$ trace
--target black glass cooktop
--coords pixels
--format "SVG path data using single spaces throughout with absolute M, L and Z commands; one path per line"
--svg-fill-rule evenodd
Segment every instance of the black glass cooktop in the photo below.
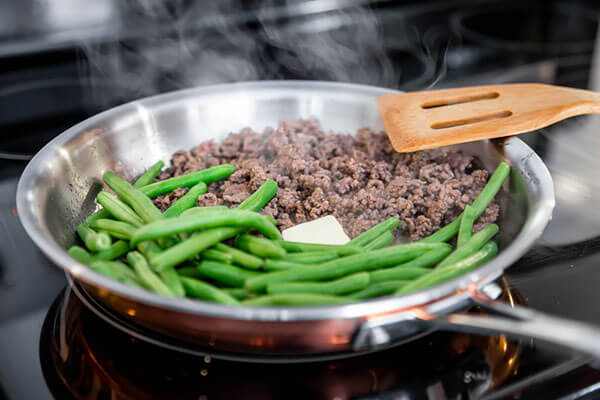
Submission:
M 0 252 L 0 399 L 125 398 L 227 399 L 234 398 L 416 399 L 477 398 L 597 398 L 600 394 L 600 364 L 584 356 L 530 341 L 512 342 L 503 337 L 463 335 L 438 332 L 404 346 L 360 358 L 310 364 L 278 366 L 221 361 L 217 357 L 187 355 L 154 346 L 119 331 L 86 308 L 67 286 L 64 275 L 35 247 L 19 223 L 15 207 L 16 184 L 29 158 L 55 135 L 93 113 L 135 97 L 189 85 L 231 80 L 231 75 L 203 75 L 196 81 L 182 80 L 173 74 L 180 66 L 152 70 L 153 85 L 145 90 L 130 86 L 122 90 L 126 74 L 115 80 L 115 64 L 90 64 L 89 55 L 106 54 L 116 47 L 104 36 L 104 49 L 78 46 L 55 34 L 53 51 L 40 51 L 34 44 L 42 29 L 19 35 L 0 32 Z M 330 2 L 313 1 L 311 8 L 291 8 L 302 15 L 267 22 L 268 13 L 258 14 L 267 33 L 254 21 L 247 22 L 256 44 L 253 62 L 264 62 L 270 65 L 238 79 L 338 79 L 364 82 L 362 74 L 332 74 L 330 63 L 298 68 L 298 54 L 319 56 L 318 48 L 308 46 L 299 54 L 280 42 L 301 34 L 305 43 L 342 43 L 346 48 L 363 44 L 346 39 L 347 32 L 366 31 L 368 21 L 376 20 L 384 39 L 383 53 L 400 73 L 390 86 L 405 89 L 440 88 L 475 84 L 534 81 L 598 90 L 595 2 L 417 2 L 379 2 L 367 10 L 339 11 L 361 2 L 343 2 L 332 12 Z M 557 204 L 553 219 L 535 247 L 506 272 L 506 284 L 528 306 L 553 314 L 600 325 L 600 313 L 595 305 L 600 299 L 600 213 L 595 205 L 600 202 L 600 184 L 596 176 L 600 166 L 600 120 L 584 116 L 523 137 L 545 160 L 554 178 Z M 143 55 L 166 55 L 150 41 L 143 42 Z M 236 49 L 221 45 L 210 48 L 217 57 L 225 57 Z M 135 36 L 121 45 L 127 54 L 135 53 Z M 153 7 L 127 11 L 146 17 L 156 11 Z M 239 58 L 231 57 L 226 64 L 202 64 L 218 70 L 219 65 L 239 65 Z M 380 64 L 362 64 L 367 71 L 379 71 Z M 18 43 L 28 43 L 22 52 L 10 53 Z M 379 53 L 371 49 L 363 54 L 362 62 Z M 227 27 L 217 32 L 246 32 Z M 54 13 L 44 26 L 52 29 Z M 100 69 L 111 72 L 101 81 Z M 502 27 L 511 20 L 510 34 Z M 277 31 L 291 21 L 290 29 Z M 95 33 L 90 24 L 87 35 Z
M 44 376 L 52 393 L 59 398 L 69 392 L 73 397 L 162 398 L 258 399 L 271 398 L 306 399 L 393 398 L 399 396 L 424 399 L 428 392 L 439 392 L 450 398 L 480 394 L 511 379 L 519 368 L 522 346 L 503 337 L 484 337 L 465 335 L 434 334 L 409 345 L 367 356 L 328 362 L 272 364 L 260 363 L 251 364 L 227 361 L 208 355 L 190 355 L 164 349 L 137 339 L 112 327 L 84 306 L 69 287 L 55 300 L 44 322 L 40 343 L 40 359 Z M 94 388 L 89 386 L 89 382 L 97 382 Z

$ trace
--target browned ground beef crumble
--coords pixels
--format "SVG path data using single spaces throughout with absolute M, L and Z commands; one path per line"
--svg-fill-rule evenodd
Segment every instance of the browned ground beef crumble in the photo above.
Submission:
M 172 158 L 172 166 L 160 174 L 158 181 L 225 163 L 234 164 L 238 168 L 227 180 L 209 184 L 208 193 L 199 197 L 198 206 L 221 205 L 235 206 L 244 200 L 267 179 L 274 179 L 278 185 L 277 195 L 264 209 L 265 213 L 276 218 L 281 229 L 331 214 L 338 219 L 351 238 L 389 217 L 398 215 L 404 223 L 397 230 L 408 234 L 411 240 L 423 238 L 456 218 L 466 205 L 471 203 L 486 183 L 489 174 L 485 169 L 477 168 L 477 160 L 472 156 L 455 151 L 432 150 L 403 154 L 394 151 L 385 133 L 362 128 L 354 135 L 322 132 L 316 119 L 292 121 L 281 121 L 277 129 L 267 128 L 260 134 L 246 128 L 239 133 L 232 133 L 219 145 L 211 141 L 204 142 L 189 151 L 177 151 Z M 474 230 L 478 231 L 498 218 L 499 206 L 493 201 L 478 220 Z M 155 203 L 162 211 L 188 190 L 178 188 L 175 192 L 155 198 Z

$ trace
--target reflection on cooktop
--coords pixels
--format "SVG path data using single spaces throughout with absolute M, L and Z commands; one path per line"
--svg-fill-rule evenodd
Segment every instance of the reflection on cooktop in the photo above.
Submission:
M 460 396 L 478 396 L 502 386 L 508 380 L 514 379 L 519 367 L 521 347 L 518 343 L 507 340 L 504 336 L 494 337 L 461 334 L 437 333 L 396 348 L 365 356 L 336 361 L 299 364 L 251 364 L 220 360 L 209 355 L 193 356 L 161 348 L 130 336 L 109 325 L 92 312 L 67 288 L 55 301 L 45 321 L 40 341 L 40 355 L 45 378 L 53 393 L 61 398 L 66 392 L 76 398 L 98 399 L 103 398 L 204 398 L 215 399 L 252 398 L 321 399 L 380 398 L 424 398 L 433 394 L 449 398 Z

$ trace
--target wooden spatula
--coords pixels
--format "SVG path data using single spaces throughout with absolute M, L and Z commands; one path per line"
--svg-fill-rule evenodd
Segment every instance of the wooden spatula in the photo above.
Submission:
M 408 152 L 466 142 L 507 136 L 536 130 L 573 116 L 600 112 L 600 93 L 577 89 L 541 84 L 506 84 L 386 95 L 377 98 L 377 103 L 388 135 L 395 150 L 401 152 Z

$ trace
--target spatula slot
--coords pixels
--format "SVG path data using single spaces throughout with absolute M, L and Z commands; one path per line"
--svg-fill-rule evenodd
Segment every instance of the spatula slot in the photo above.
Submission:
M 480 116 L 470 118 L 451 121 L 434 123 L 431 126 L 432 129 L 444 129 L 459 126 L 471 124 L 496 119 L 505 118 L 511 116 L 513 113 L 509 110 Z
M 490 93 L 461 96 L 459 97 L 443 99 L 426 102 L 421 105 L 421 108 L 428 109 L 447 106 L 452 105 L 492 99 L 498 98 L 501 95 L 497 92 L 492 92 Z

